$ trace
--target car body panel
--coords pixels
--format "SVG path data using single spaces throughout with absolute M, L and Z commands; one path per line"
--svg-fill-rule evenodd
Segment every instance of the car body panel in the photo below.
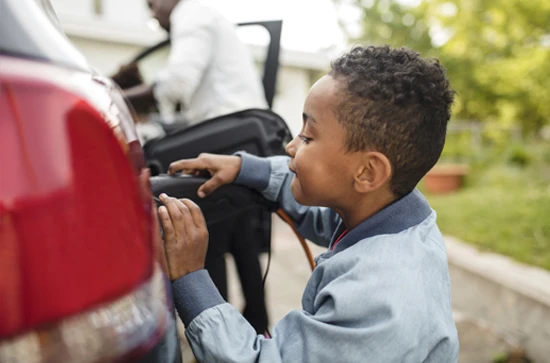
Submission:
M 0 172 L 0 361 L 13 363 L 26 362 L 182 362 L 174 309 L 168 280 L 165 273 L 159 233 L 156 229 L 152 198 L 142 150 L 136 135 L 133 119 L 120 91 L 111 81 L 96 74 L 60 30 L 49 0 L 0 0 Z
M 10 296 L 19 296 L 18 303 L 12 306 L 20 313 L 11 309 L 3 310 L 0 320 L 24 319 L 19 329 L 27 329 L 87 309 L 95 304 L 124 294 L 151 275 L 152 255 L 150 205 L 141 197 L 136 174 L 127 156 L 128 143 L 120 127 L 120 122 L 108 110 L 109 95 L 88 74 L 18 59 L 2 58 L 2 66 L 9 70 L 0 81 L 0 133 L 3 141 L 0 145 L 0 164 L 4 171 L 0 183 L 0 213 L 2 220 L 0 241 L 16 244 L 8 248 L 15 252 L 14 264 L 4 275 L 11 287 Z M 94 106 L 69 88 L 78 84 L 78 92 L 93 94 Z M 15 333 L 6 328 L 11 324 L 1 324 L 0 335 Z
M 34 1 L 30 0 L 0 0 L 0 48 L 0 53 L 15 56 L 41 60 L 70 67 L 89 71 L 90 67 L 82 54 L 72 45 L 61 31 L 53 9 L 47 0 Z

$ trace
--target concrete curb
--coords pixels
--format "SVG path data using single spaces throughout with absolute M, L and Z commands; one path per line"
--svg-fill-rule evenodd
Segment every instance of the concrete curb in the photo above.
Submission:
M 452 237 L 445 236 L 447 248 L 453 295 L 453 308 L 474 318 L 486 322 L 492 329 L 516 344 L 523 347 L 536 363 L 550 363 L 550 273 L 541 269 L 521 264 L 501 255 L 480 252 L 474 248 Z

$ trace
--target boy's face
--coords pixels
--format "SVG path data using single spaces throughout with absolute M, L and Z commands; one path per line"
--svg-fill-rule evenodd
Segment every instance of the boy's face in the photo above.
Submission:
M 327 75 L 318 80 L 311 88 L 304 105 L 303 118 L 303 126 L 300 133 L 286 148 L 287 153 L 291 156 L 290 169 L 295 175 L 291 185 L 291 190 L 295 198 L 300 204 L 307 205 L 326 206 L 338 210 L 345 203 L 350 201 L 353 197 L 353 171 L 357 164 L 356 155 L 346 152 L 346 135 L 344 127 L 338 122 L 335 112 L 338 106 L 339 94 L 337 89 L 338 81 Z

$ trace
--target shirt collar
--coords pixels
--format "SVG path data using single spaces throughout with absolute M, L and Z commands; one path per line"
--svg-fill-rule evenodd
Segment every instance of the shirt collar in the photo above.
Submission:
M 432 211 L 425 197 L 416 189 L 410 193 L 386 207 L 367 219 L 351 230 L 339 241 L 334 250 L 326 253 L 325 258 L 356 243 L 361 240 L 378 235 L 389 234 L 395 234 L 421 223 L 430 215 Z M 346 228 L 341 221 L 332 237 L 330 247 Z

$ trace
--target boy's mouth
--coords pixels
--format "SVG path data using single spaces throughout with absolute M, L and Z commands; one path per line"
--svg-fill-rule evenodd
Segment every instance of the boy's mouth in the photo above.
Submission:
M 293 174 L 297 175 L 296 170 L 292 167 L 293 166 L 289 164 L 289 169 Z

